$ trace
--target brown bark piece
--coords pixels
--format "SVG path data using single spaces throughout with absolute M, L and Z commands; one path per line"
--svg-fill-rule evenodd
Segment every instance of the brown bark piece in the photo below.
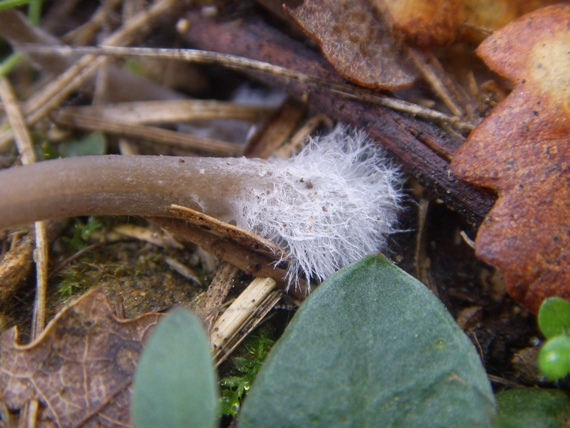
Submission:
M 570 300 L 570 133 L 570 4 L 559 4 L 541 9 L 519 18 L 491 36 L 476 51 L 493 70 L 513 81 L 517 85 L 513 91 L 472 133 L 456 154 L 452 163 L 453 173 L 474 184 L 495 189 L 499 195 L 499 199 L 478 231 L 476 242 L 476 253 L 478 257 L 500 268 L 504 275 L 507 288 L 513 298 L 535 313 L 546 296 L 560 296 Z
M 4 332 L 0 337 L 0 400 L 10 410 L 22 409 L 25 404 L 35 399 L 45 407 L 37 426 L 58 426 L 63 427 L 78 426 L 83 423 L 96 426 L 129 426 L 129 389 L 143 344 L 160 318 L 161 314 L 146 314 L 130 320 L 121 320 L 114 315 L 102 290 L 98 288 L 86 294 L 58 314 L 37 340 L 27 345 L 17 345 L 17 328 Z
M 389 26 L 377 16 L 369 0 L 305 0 L 302 5 L 293 9 L 285 6 L 285 10 L 308 35 L 317 41 L 328 60 L 343 77 L 362 86 L 379 89 L 394 89 L 410 86 L 417 76 L 417 72 L 401 50 L 398 42 L 394 37 Z

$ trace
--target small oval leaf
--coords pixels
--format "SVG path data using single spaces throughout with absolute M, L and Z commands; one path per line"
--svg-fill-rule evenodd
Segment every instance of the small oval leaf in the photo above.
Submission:
M 550 338 L 570 332 L 570 302 L 560 297 L 554 297 L 544 300 L 541 306 L 537 317 L 540 330 L 546 338 Z
M 484 369 L 474 347 L 440 302 L 426 287 L 381 256 L 374 254 L 339 271 L 323 283 L 304 303 L 268 357 L 246 399 L 237 425 L 241 428 L 265 426 L 326 427 L 356 426 L 360 427 L 419 426 L 489 426 L 494 413 L 494 398 Z
M 135 375 L 131 412 L 132 424 L 137 428 L 162 426 L 171 428 L 202 427 L 207 428 L 217 426 L 219 414 L 219 396 L 212 358 L 208 339 L 198 318 L 183 308 L 175 308 L 159 322 L 141 355 Z
M 548 340 L 541 349 L 538 358 L 538 364 L 541 371 L 549 380 L 557 380 L 564 377 L 570 373 L 570 337 L 565 335 L 561 335 Z

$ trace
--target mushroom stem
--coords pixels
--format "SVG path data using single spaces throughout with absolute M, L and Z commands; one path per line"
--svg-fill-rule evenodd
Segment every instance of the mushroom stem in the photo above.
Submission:
M 141 156 L 110 156 L 77 157 L 46 161 L 32 165 L 0 171 L 0 230 L 41 220 L 82 215 L 118 215 L 169 216 L 168 207 L 172 204 L 178 204 L 202 211 L 226 221 L 232 220 L 232 199 L 236 194 L 240 194 L 256 181 L 252 176 L 265 173 L 264 162 L 242 158 L 221 159 L 216 158 Z
M 0 229 L 46 219 L 82 215 L 138 215 L 150 217 L 170 217 L 169 206 L 175 204 L 187 206 L 260 235 L 285 249 L 290 257 L 288 277 L 295 284 L 300 273 L 304 278 L 323 280 L 339 268 L 385 246 L 387 234 L 393 232 L 401 197 L 401 181 L 399 173 L 370 142 L 365 134 L 339 126 L 327 136 L 312 141 L 296 157 L 285 160 L 264 160 L 240 158 L 195 158 L 136 156 L 100 156 L 71 158 L 44 162 L 0 172 Z

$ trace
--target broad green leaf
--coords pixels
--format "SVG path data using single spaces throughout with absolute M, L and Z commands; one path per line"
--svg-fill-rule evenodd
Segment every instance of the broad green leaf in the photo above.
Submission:
M 208 339 L 198 318 L 183 308 L 176 308 L 161 320 L 149 340 L 142 354 L 135 374 L 131 413 L 131 418 L 135 428 L 154 427 L 184 428 L 191 427 L 209 428 L 217 426 L 219 414 L 219 401 L 217 385 Z
M 246 399 L 237 425 L 241 428 L 266 426 L 293 427 L 386 427 L 395 426 L 414 427 L 489 426 L 494 413 L 494 399 L 485 371 L 473 346 L 437 298 L 420 283 L 380 255 L 373 255 L 341 270 L 329 278 L 307 299 L 269 355 Z
M 541 306 L 538 315 L 538 322 L 540 330 L 546 338 L 551 338 L 558 335 L 562 335 L 570 331 L 570 302 L 562 298 L 556 297 L 545 299 Z
M 570 400 L 567 393 L 563 391 L 557 390 L 533 388 L 522 388 L 510 390 L 497 394 L 497 422 L 496 426 L 499 428 L 548 428 L 567 427 L 570 419 Z
M 107 147 L 107 143 L 104 134 L 98 131 L 86 135 L 80 139 L 70 141 L 64 144 L 60 150 L 62 157 L 69 157 L 93 155 L 102 155 L 106 153 Z

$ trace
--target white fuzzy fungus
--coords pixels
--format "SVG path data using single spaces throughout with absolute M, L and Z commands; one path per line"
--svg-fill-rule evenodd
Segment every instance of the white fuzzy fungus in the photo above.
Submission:
M 338 125 L 330 134 L 310 140 L 308 145 L 296 156 L 287 160 L 268 160 L 263 174 L 259 174 L 260 185 L 250 188 L 250 193 L 238 199 L 236 224 L 273 241 L 287 250 L 290 255 L 288 277 L 290 285 L 297 283 L 299 275 L 321 281 L 341 267 L 359 259 L 372 252 L 385 249 L 387 236 L 394 231 L 401 200 L 401 178 L 398 171 L 378 148 L 373 146 L 366 134 Z M 260 183 L 271 182 L 269 186 Z
M 118 214 L 154 216 L 168 215 L 171 203 L 195 208 L 224 221 L 235 221 L 237 225 L 273 241 L 289 252 L 288 283 L 296 285 L 300 277 L 321 281 L 341 267 L 385 247 L 387 237 L 394 229 L 401 198 L 401 181 L 397 170 L 363 133 L 339 126 L 328 135 L 311 141 L 297 156 L 287 160 L 264 160 L 240 158 L 179 158 L 136 156 L 101 156 L 70 158 L 43 162 L 25 167 L 0 171 L 0 229 L 41 220 L 66 216 Z

